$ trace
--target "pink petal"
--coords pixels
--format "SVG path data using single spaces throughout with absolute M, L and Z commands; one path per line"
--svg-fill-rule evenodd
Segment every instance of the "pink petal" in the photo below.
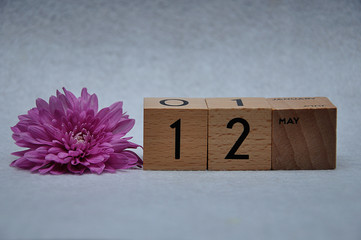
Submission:
M 105 164 L 104 172 L 115 173 L 116 173 L 116 169 L 115 169 L 108 164 Z
M 62 94 L 59 92 L 57 92 L 57 97 L 61 103 L 64 109 L 68 110 L 69 109 L 73 109 L 73 105 L 69 99 L 70 98 L 68 98 L 63 94 Z
M 48 140 L 49 138 L 49 137 L 45 131 L 43 127 L 37 126 L 30 126 L 29 125 L 28 130 L 32 136 L 36 139 L 41 139 Z
M 52 147 L 48 149 L 48 153 L 51 153 L 56 154 L 63 151 L 63 149 L 58 147 Z
M 16 140 L 15 144 L 19 146 L 19 147 L 32 148 L 30 149 L 35 148 L 38 146 L 38 145 L 27 142 L 20 138 L 18 139 L 20 140 Z M 14 134 L 13 137 L 15 140 Z
M 43 163 L 45 160 L 45 156 L 47 153 L 47 148 L 45 147 L 41 147 L 35 150 L 31 151 L 25 153 L 24 157 L 28 160 L 32 162 L 39 163 Z
M 49 124 L 44 124 L 43 126 L 46 131 L 48 134 L 49 135 L 55 138 L 56 139 L 61 139 L 61 134 L 60 130 Z
M 20 139 L 25 142 L 27 142 L 33 144 L 41 144 L 41 142 L 39 142 L 39 140 L 34 139 L 32 135 L 28 132 L 23 132 L 19 134 Z
M 87 92 L 87 88 L 83 88 L 81 92 L 81 99 L 83 102 L 87 102 L 90 97 L 90 94 Z
M 68 153 L 64 152 L 59 152 L 57 155 L 58 157 L 63 159 L 67 157 L 68 157 Z
M 105 148 L 111 148 L 113 145 L 107 142 L 103 142 L 104 143 L 100 144 L 100 147 Z
M 27 150 L 20 151 L 14 152 L 13 151 L 12 155 L 20 157 L 24 156 L 25 153 L 31 151 L 33 151 L 29 149 Z
M 135 152 L 128 151 L 124 151 L 121 153 L 125 155 L 129 158 L 128 159 L 129 164 L 133 165 L 137 163 L 139 159 L 138 158 L 137 154 L 133 153 Z
M 64 88 L 63 89 L 64 93 L 70 104 L 72 106 L 71 109 L 75 109 L 75 107 L 78 101 L 76 97 L 72 92 L 68 91 Z
M 37 108 L 33 108 L 28 111 L 29 123 L 32 124 L 36 124 L 39 119 L 39 110 Z
M 15 127 L 11 127 L 11 130 L 15 133 L 20 133 L 21 132 L 17 126 L 13 126 Z
M 103 163 L 97 163 L 99 164 L 95 164 L 88 166 L 89 170 L 93 173 L 101 174 L 103 171 L 105 167 L 105 164 Z
M 57 155 L 53 154 L 48 154 L 45 156 L 45 160 L 50 161 L 51 161 L 64 164 L 68 162 L 64 159 L 59 158 Z
M 95 164 L 98 163 L 103 162 L 105 158 L 104 157 L 103 155 L 97 155 L 99 156 L 90 157 L 89 159 L 89 156 L 86 160 L 91 163 Z
M 124 139 L 120 139 L 120 141 L 116 143 L 113 144 L 113 147 L 114 151 L 119 153 L 128 148 L 137 148 L 141 146 L 139 145 L 125 140 L 124 142 Z
M 49 164 L 49 166 L 44 168 L 39 169 L 38 172 L 41 174 L 46 174 L 47 173 L 55 167 L 55 164 Z
M 28 169 L 34 166 L 35 164 L 32 162 L 23 157 L 21 158 L 20 158 L 14 161 L 10 164 L 10 166 L 14 166 L 20 168 Z
M 39 97 L 36 101 L 36 105 L 39 111 L 41 110 L 45 110 L 45 111 L 49 112 L 49 104 L 44 100 L 40 98 Z
M 100 119 L 100 124 L 105 123 L 107 123 L 108 127 L 108 129 L 113 129 L 115 125 L 119 122 L 119 116 L 121 116 L 123 111 L 122 108 L 122 102 L 116 102 L 109 107 L 110 111 L 101 118 Z
M 136 165 L 136 164 L 138 161 L 137 155 L 131 152 L 125 152 L 125 151 L 121 153 L 116 153 L 112 154 L 107 163 L 108 164 L 112 167 L 116 169 L 126 169 Z
M 54 175 L 58 175 L 63 174 L 67 172 L 67 168 L 63 165 L 57 164 L 54 168 L 50 170 L 50 173 Z
M 14 127 L 10 128 L 12 129 L 14 133 L 18 133 L 22 132 L 27 131 L 27 127 L 31 124 L 28 122 L 26 122 L 21 120 L 21 121 L 17 123 Z
M 78 150 L 74 151 L 70 150 L 68 153 L 69 156 L 76 157 L 82 154 L 82 151 Z
M 126 135 L 126 133 L 120 132 L 121 133 L 114 134 L 112 137 L 111 143 L 113 144 L 118 142 L 120 139 Z
M 102 109 L 97 113 L 95 117 L 101 120 L 102 119 L 110 112 L 110 108 L 104 108 Z
M 86 169 L 86 167 L 82 165 L 79 165 L 81 164 L 75 166 L 70 163 L 68 163 L 67 166 L 67 168 L 70 172 L 78 174 L 83 174 Z
M 92 94 L 89 101 L 89 108 L 93 110 L 95 114 L 96 112 L 97 114 L 98 108 L 98 100 L 96 95 L 94 94 Z
M 81 97 L 79 98 L 80 102 L 80 106 L 82 111 L 87 110 L 89 108 L 89 104 L 90 94 L 88 93 L 86 88 L 83 88 L 81 92 Z
M 124 161 L 123 162 L 117 161 L 108 161 L 107 164 L 113 168 L 116 169 L 128 169 L 130 166 L 129 167 L 128 162 Z
M 51 114 L 48 110 L 42 110 L 44 109 L 40 110 L 39 111 L 39 121 L 42 123 L 51 123 L 52 119 L 52 115 Z
M 103 149 L 97 146 L 92 147 L 89 151 L 88 149 L 88 154 L 91 155 L 96 155 L 102 152 L 103 150 Z
M 109 107 L 110 109 L 111 110 L 122 108 L 123 104 L 123 102 L 121 101 L 119 101 L 114 103 Z
M 44 163 L 37 165 L 36 165 L 30 169 L 31 172 L 35 172 L 39 170 L 41 168 L 48 164 L 48 162 L 44 162 Z
M 124 133 L 128 133 L 133 127 L 135 123 L 135 120 L 133 119 L 125 119 L 127 120 L 122 120 L 116 124 L 115 128 L 112 132 L 115 134 L 120 132 Z
M 26 114 L 22 114 L 24 115 L 19 115 L 18 118 L 21 122 L 22 121 L 31 120 L 29 116 Z
M 49 106 L 50 112 L 54 117 L 55 119 L 52 120 L 60 120 L 63 116 L 65 117 L 64 107 L 63 106 L 60 100 L 56 97 L 55 96 L 51 96 L 49 100 Z

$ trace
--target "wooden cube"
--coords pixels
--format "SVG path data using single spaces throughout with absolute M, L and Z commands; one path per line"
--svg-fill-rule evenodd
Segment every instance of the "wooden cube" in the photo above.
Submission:
M 272 98 L 268 100 L 273 108 L 272 156 L 272 169 L 334 169 L 336 166 L 336 126 L 337 110 L 327 97 L 314 97 L 312 98 Z
M 271 125 L 272 111 L 270 106 L 265 98 L 207 98 L 206 101 L 209 109 L 208 126 L 208 170 L 271 170 Z
M 145 170 L 207 170 L 207 121 L 208 111 L 205 99 L 195 98 L 144 98 L 144 146 L 143 157 Z

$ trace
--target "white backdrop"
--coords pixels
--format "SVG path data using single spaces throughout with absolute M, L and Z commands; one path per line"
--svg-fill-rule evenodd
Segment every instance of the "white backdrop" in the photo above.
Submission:
M 0 212 L 0 239 L 7 239 L 100 239 L 236 239 L 254 237 L 258 239 L 361 239 L 360 143 L 359 107 L 361 88 L 361 1 L 284 1 L 280 0 L 264 1 L 15 1 L 0 0 L 0 109 L 1 113 Z M 63 86 L 79 95 L 82 87 L 87 87 L 89 92 L 98 94 L 101 108 L 123 99 L 125 109 L 137 122 L 131 133 L 135 142 L 142 144 L 143 97 L 288 97 L 327 96 L 338 108 L 338 140 L 337 169 L 332 171 L 200 172 L 169 172 L 125 171 L 114 174 L 73 176 L 42 176 L 8 167 L 15 158 L 9 154 L 18 149 L 11 138 L 10 126 L 16 125 L 18 115 L 22 114 L 35 105 L 35 99 L 39 97 L 46 99 Z

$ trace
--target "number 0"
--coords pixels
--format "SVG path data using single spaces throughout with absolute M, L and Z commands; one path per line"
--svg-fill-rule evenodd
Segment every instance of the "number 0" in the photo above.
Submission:
M 249 155 L 237 155 L 235 154 L 236 152 L 243 142 L 248 135 L 250 131 L 250 127 L 247 121 L 241 118 L 234 118 L 228 122 L 227 127 L 231 129 L 235 123 L 240 123 L 243 125 L 244 129 L 241 135 L 228 153 L 225 158 L 226 159 L 249 159 Z

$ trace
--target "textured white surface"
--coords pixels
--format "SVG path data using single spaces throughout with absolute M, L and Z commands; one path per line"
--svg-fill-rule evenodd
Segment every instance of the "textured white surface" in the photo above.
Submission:
M 361 1 L 281 1 L 81 1 L 12 1 L 0 0 L 0 110 L 1 114 L 0 209 L 0 239 L 245 239 L 361 239 L 360 137 L 361 49 Z M 83 85 L 98 95 L 102 107 L 123 99 L 127 112 L 138 121 L 131 133 L 136 143 L 142 143 L 142 97 L 182 96 L 187 97 L 208 97 L 261 96 L 265 97 L 328 96 L 338 108 L 338 168 L 332 171 L 198 172 L 149 172 L 140 170 L 119 172 L 115 174 L 72 176 L 42 176 L 8 167 L 13 158 L 10 153 L 18 149 L 13 143 L 9 127 L 16 124 L 18 115 L 33 107 L 37 97 L 47 98 L 63 86 L 79 95 Z

